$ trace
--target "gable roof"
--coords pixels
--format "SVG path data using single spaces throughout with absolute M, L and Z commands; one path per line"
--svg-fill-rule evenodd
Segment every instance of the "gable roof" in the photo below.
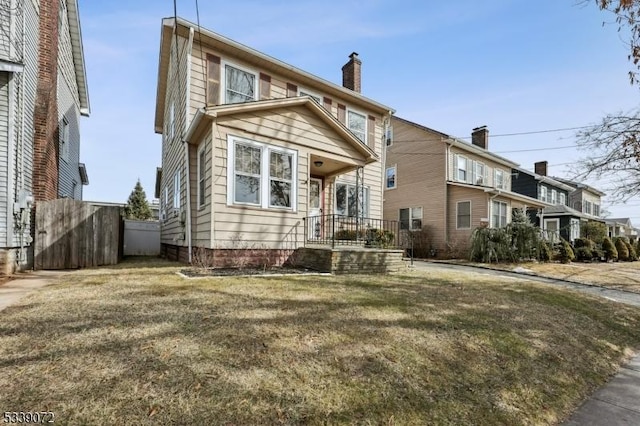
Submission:
M 540 175 L 534 172 L 519 167 L 512 168 L 520 173 L 523 173 L 533 177 L 537 181 L 551 185 L 567 191 L 573 191 L 575 188 L 548 176 Z
M 604 196 L 607 194 L 597 189 L 586 184 L 573 181 L 568 179 L 556 177 L 553 177 L 553 179 L 559 181 L 568 185 L 574 188 L 575 189 L 584 189 L 600 196 Z
M 199 35 L 193 38 L 203 45 L 214 45 L 217 50 L 228 55 L 240 58 L 244 61 L 261 69 L 270 71 L 285 76 L 293 77 L 302 84 L 308 85 L 310 89 L 317 88 L 328 94 L 345 98 L 354 104 L 384 114 L 396 112 L 392 108 L 379 103 L 356 92 L 321 78 L 219 34 L 179 17 L 176 19 L 171 17 L 162 19 L 159 59 L 157 94 L 156 99 L 155 128 L 156 133 L 162 133 L 164 117 L 164 109 L 169 65 L 168 52 L 171 46 L 171 39 L 174 33 L 174 27 L 177 23 L 179 33 L 187 34 L 191 29 Z
M 69 0 L 67 3 L 69 24 L 73 59 L 80 103 L 80 111 L 83 116 L 90 116 L 90 108 L 84 54 L 77 0 Z
M 519 164 L 472 144 L 447 134 L 399 117 L 394 115 L 391 120 L 397 120 L 417 128 L 424 131 L 435 133 L 442 137 L 442 141 L 450 145 L 464 150 L 471 153 L 512 168 L 519 167 Z
M 259 111 L 269 110 L 277 108 L 289 108 L 298 106 L 302 106 L 308 109 L 340 135 L 344 140 L 362 154 L 363 158 L 366 163 L 378 161 L 379 157 L 373 150 L 354 135 L 344 124 L 339 121 L 322 106 L 308 96 L 300 96 L 298 97 L 286 98 L 231 104 L 225 104 L 217 106 L 199 109 L 190 124 L 185 137 L 186 142 L 192 142 L 192 139 L 203 131 L 203 127 L 213 118 Z

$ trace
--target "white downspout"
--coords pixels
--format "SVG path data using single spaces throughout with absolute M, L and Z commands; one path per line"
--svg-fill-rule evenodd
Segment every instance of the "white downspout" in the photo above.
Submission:
M 190 182 L 191 178 L 191 174 L 189 158 L 189 143 L 184 142 L 185 152 L 186 176 L 186 229 L 187 227 L 186 234 L 188 249 L 188 261 L 190 265 L 192 261 L 192 229 L 191 206 L 192 199 L 191 194 L 191 187 Z M 187 68 L 185 90 L 185 125 L 184 132 L 186 133 L 190 124 L 190 91 L 191 69 L 191 53 L 193 42 L 194 30 L 191 26 L 189 34 L 189 39 L 186 51 L 186 62 Z
M 6 221 L 7 226 L 5 239 L 6 247 L 13 247 L 14 225 L 14 219 L 16 196 L 16 191 L 14 177 L 14 162 L 12 157 L 14 153 L 14 147 L 15 131 L 14 126 L 15 118 L 15 101 L 14 97 L 15 87 L 15 73 L 9 73 L 8 90 L 9 99 L 8 100 L 8 154 L 7 175 L 7 202 Z
M 449 221 L 448 214 L 448 204 L 449 200 L 448 193 L 449 170 L 450 154 L 450 145 L 449 141 L 445 141 L 446 148 L 444 188 L 445 192 L 444 213 L 444 240 L 447 244 L 449 240 L 448 235 L 448 225 Z

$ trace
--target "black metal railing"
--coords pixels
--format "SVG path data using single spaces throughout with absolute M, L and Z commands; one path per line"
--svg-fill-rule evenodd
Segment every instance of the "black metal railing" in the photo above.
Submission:
M 355 245 L 374 248 L 400 248 L 400 222 L 396 221 L 367 218 L 360 218 L 334 214 L 328 215 L 311 216 L 304 219 L 305 244 L 329 245 L 333 247 L 340 245 Z

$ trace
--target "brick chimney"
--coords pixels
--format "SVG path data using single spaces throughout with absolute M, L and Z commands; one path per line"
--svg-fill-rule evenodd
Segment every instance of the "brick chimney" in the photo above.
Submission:
M 546 161 L 542 161 L 534 163 L 534 172 L 539 175 L 543 176 L 547 176 L 547 172 L 548 162 Z
M 34 113 L 33 194 L 36 201 L 52 200 L 58 198 L 58 149 L 58 125 L 57 86 L 58 56 L 58 39 L 59 1 L 40 1 L 38 63 L 38 75 Z
M 474 128 L 472 132 L 472 144 L 484 149 L 488 149 L 488 143 L 489 131 L 486 126 L 479 126 L 481 127 Z
M 342 68 L 343 76 L 343 87 L 347 88 L 353 91 L 360 93 L 361 91 L 361 66 L 362 62 L 358 57 L 358 55 L 355 51 L 349 55 L 350 59 Z

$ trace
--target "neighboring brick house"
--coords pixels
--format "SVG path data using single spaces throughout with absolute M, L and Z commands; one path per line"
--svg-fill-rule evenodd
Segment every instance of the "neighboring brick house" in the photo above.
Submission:
M 335 213 L 346 217 L 363 216 L 382 219 L 382 144 L 385 125 L 393 110 L 360 94 L 360 60 L 354 52 L 343 69 L 343 86 L 336 85 L 183 19 L 166 18 L 162 22 L 155 127 L 156 132 L 162 134 L 162 167 L 157 172 L 156 195 L 161 201 L 161 243 L 164 256 L 191 261 L 194 246 L 199 253 L 210 253 L 219 267 L 229 261 L 239 263 L 249 247 L 264 257 L 277 257 L 275 263 L 281 263 L 310 236 L 304 222 L 311 218 Z
M 547 176 L 547 161 L 541 161 L 534 164 L 534 173 L 521 168 L 512 168 L 512 191 L 547 202 L 552 205 L 541 210 L 532 208 L 528 213 L 532 223 L 540 227 L 545 237 L 552 241 L 557 241 L 559 237 L 571 242 L 580 237 L 580 228 L 581 222 L 587 221 L 588 217 L 581 212 L 569 207 L 570 194 L 574 191 L 573 187 Z
M 472 231 L 479 226 L 502 227 L 511 222 L 513 209 L 543 208 L 551 204 L 532 197 L 513 192 L 511 188 L 511 171 L 519 166 L 515 163 L 488 151 L 488 130 L 484 127 L 474 129 L 471 144 L 413 122 L 394 116 L 391 121 L 392 127 L 386 142 L 384 209 L 384 219 L 389 220 L 400 220 L 404 229 L 421 230 L 428 234 L 433 248 L 438 255 L 454 254 L 468 248 Z
M 4 272 L 11 272 L 17 267 L 25 267 L 29 262 L 27 254 L 32 237 L 30 221 L 33 203 L 60 197 L 82 198 L 82 185 L 88 183 L 86 170 L 79 160 L 79 123 L 81 115 L 88 116 L 89 106 L 77 0 L 42 1 L 17 0 L 0 4 L 0 23 L 3 30 L 0 34 L 0 263 Z

